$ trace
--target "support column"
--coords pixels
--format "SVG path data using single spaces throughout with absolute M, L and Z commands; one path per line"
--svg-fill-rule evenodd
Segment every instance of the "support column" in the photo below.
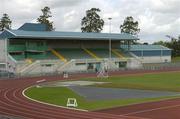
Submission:
M 128 39 L 128 53 L 130 50 L 130 41 Z

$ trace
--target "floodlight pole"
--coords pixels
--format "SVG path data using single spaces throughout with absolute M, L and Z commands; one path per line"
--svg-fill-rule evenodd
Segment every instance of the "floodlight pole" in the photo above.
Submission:
M 111 42 L 111 35 L 110 37 L 111 33 L 111 22 L 112 18 L 110 17 L 108 18 L 109 22 L 109 58 L 111 61 L 111 50 L 112 48 L 111 45 L 112 47 Z

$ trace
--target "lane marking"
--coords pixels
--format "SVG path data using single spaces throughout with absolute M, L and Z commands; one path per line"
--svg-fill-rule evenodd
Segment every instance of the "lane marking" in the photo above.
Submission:
M 36 81 L 36 83 L 39 83 L 47 81 L 45 80 L 47 79 L 44 79 Z
M 178 107 L 180 107 L 180 103 L 179 105 L 174 105 L 162 107 L 150 109 L 139 111 L 129 113 L 123 114 L 121 114 L 127 116 L 128 115 L 137 114 L 141 113 L 154 111 L 159 110 L 168 109 Z
M 57 115 L 58 114 L 59 115 L 60 113 L 61 117 L 66 117 L 68 113 L 68 116 L 71 116 L 75 119 L 77 115 L 75 115 L 79 113 L 80 112 L 76 112 L 74 111 L 73 113 L 69 111 L 71 110 L 61 110 L 61 112 L 51 111 L 52 110 L 50 109 L 55 107 L 51 107 L 49 108 L 44 106 L 48 106 L 46 105 L 41 105 L 43 106 L 31 103 L 28 103 L 16 96 L 16 93 L 20 93 L 17 91 L 20 91 L 16 89 L 14 93 L 14 98 L 15 98 L 19 101 L 24 103 L 28 105 L 21 105 L 28 108 L 32 108 L 32 107 L 36 109 L 42 109 L 39 111 L 45 111 L 45 113 L 53 113 L 53 115 Z M 84 114 L 80 114 L 83 116 L 78 116 L 77 118 L 81 117 L 84 118 L 86 117 L 84 116 L 88 116 Z M 57 110 L 56 108 L 55 110 Z M 30 106 L 31 105 L 33 106 Z
M 42 118 L 47 118 L 48 115 L 50 116 L 52 116 L 48 114 L 44 114 L 42 115 L 42 113 L 32 110 L 27 109 L 20 107 L 15 106 L 10 104 L 10 103 L 14 104 L 19 105 L 16 101 L 15 103 L 11 98 L 8 98 L 8 94 L 11 90 L 15 90 L 13 89 L 14 88 L 5 90 L 4 95 L 3 94 L 4 99 L 5 99 L 11 103 L 4 102 L 4 104 L 5 104 L 12 108 L 19 109 L 17 110 L 9 109 L 8 107 L 8 110 L 12 110 L 20 113 L 21 115 L 22 113 L 30 116 L 34 116 L 38 114 L 41 114 L 41 115 L 37 115 Z M 26 111 L 27 112 L 22 112 L 22 110 Z M 55 119 L 54 117 L 53 119 Z
M 21 117 L 23 115 L 24 116 L 26 116 L 24 115 L 33 117 L 38 116 L 33 114 L 22 112 L 22 111 L 11 109 L 14 108 L 16 109 L 17 107 L 9 104 L 8 102 L 2 101 L 0 99 L 0 103 L 1 103 L 5 105 L 9 107 L 3 107 L 5 106 L 0 107 L 0 109 L 3 109 L 14 112 L 15 113 L 20 113 L 17 115 Z M 8 90 L 9 90 L 11 89 L 6 89 L 4 93 L 3 94 L 4 99 L 8 99 L 7 100 L 9 99 L 5 97 L 7 96 L 4 94 L 6 94 Z M 22 110 L 24 109 L 22 108 L 21 108 Z M 46 118 L 45 115 L 44 118 Z M 40 117 L 42 117 L 41 115 Z M 28 116 L 28 118 L 29 118 L 29 117 Z
M 11 99 L 12 103 L 17 105 L 20 106 L 26 110 L 34 110 L 31 112 L 35 113 L 33 112 L 38 112 L 39 114 L 47 116 L 53 118 L 51 117 L 60 118 L 60 117 L 65 118 L 67 115 L 67 114 L 63 114 L 63 112 L 61 113 L 54 112 L 49 110 L 51 109 L 45 109 L 37 108 L 36 106 L 32 107 L 34 106 L 29 106 L 29 105 L 30 104 L 26 103 L 27 105 L 22 104 L 18 101 L 18 103 L 15 101 Z M 17 95 L 15 95 L 19 89 L 15 89 L 14 91 L 13 89 L 13 98 L 17 100 L 18 100 L 18 97 L 15 96 Z M 75 117 L 77 115 L 72 114 L 68 114 L 69 115 L 67 116 L 71 116 L 75 119 L 79 119 Z M 10 98 L 9 99 L 10 101 Z
M 27 87 L 27 88 L 23 90 L 22 95 L 28 99 L 35 102 L 47 105 L 51 106 L 58 107 L 66 109 L 74 110 L 81 111 L 88 112 L 88 110 L 80 109 L 67 107 L 53 104 L 48 103 L 36 100 L 29 97 L 25 95 L 25 91 L 29 89 L 30 88 L 35 87 L 33 86 L 29 86 L 31 87 Z

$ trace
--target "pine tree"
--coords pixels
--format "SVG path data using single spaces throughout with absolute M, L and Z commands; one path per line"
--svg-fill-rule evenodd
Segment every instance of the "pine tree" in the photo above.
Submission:
M 52 17 L 51 14 L 50 8 L 46 6 L 46 8 L 45 6 L 42 10 L 41 8 L 42 14 L 42 16 L 41 14 L 37 20 L 39 23 L 47 25 L 47 29 L 45 30 L 50 31 L 54 30 L 53 23 L 52 21 L 49 21 L 49 18 Z
M 0 31 L 3 31 L 5 29 L 11 29 L 11 24 L 12 22 L 9 17 L 8 14 L 4 13 L 6 14 L 3 14 L 3 16 L 0 21 Z

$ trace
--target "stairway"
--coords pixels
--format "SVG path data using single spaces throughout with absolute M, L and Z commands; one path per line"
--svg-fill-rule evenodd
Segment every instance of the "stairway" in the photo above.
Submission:
M 101 58 L 100 58 L 95 54 L 91 51 L 85 48 L 83 48 L 84 51 L 97 60 L 101 60 Z
M 125 58 L 122 54 L 118 49 L 112 49 L 112 53 L 113 53 L 120 58 L 120 59 Z
M 58 52 L 56 50 L 52 49 L 50 49 L 51 52 L 62 61 L 65 62 L 67 62 L 66 58 Z

